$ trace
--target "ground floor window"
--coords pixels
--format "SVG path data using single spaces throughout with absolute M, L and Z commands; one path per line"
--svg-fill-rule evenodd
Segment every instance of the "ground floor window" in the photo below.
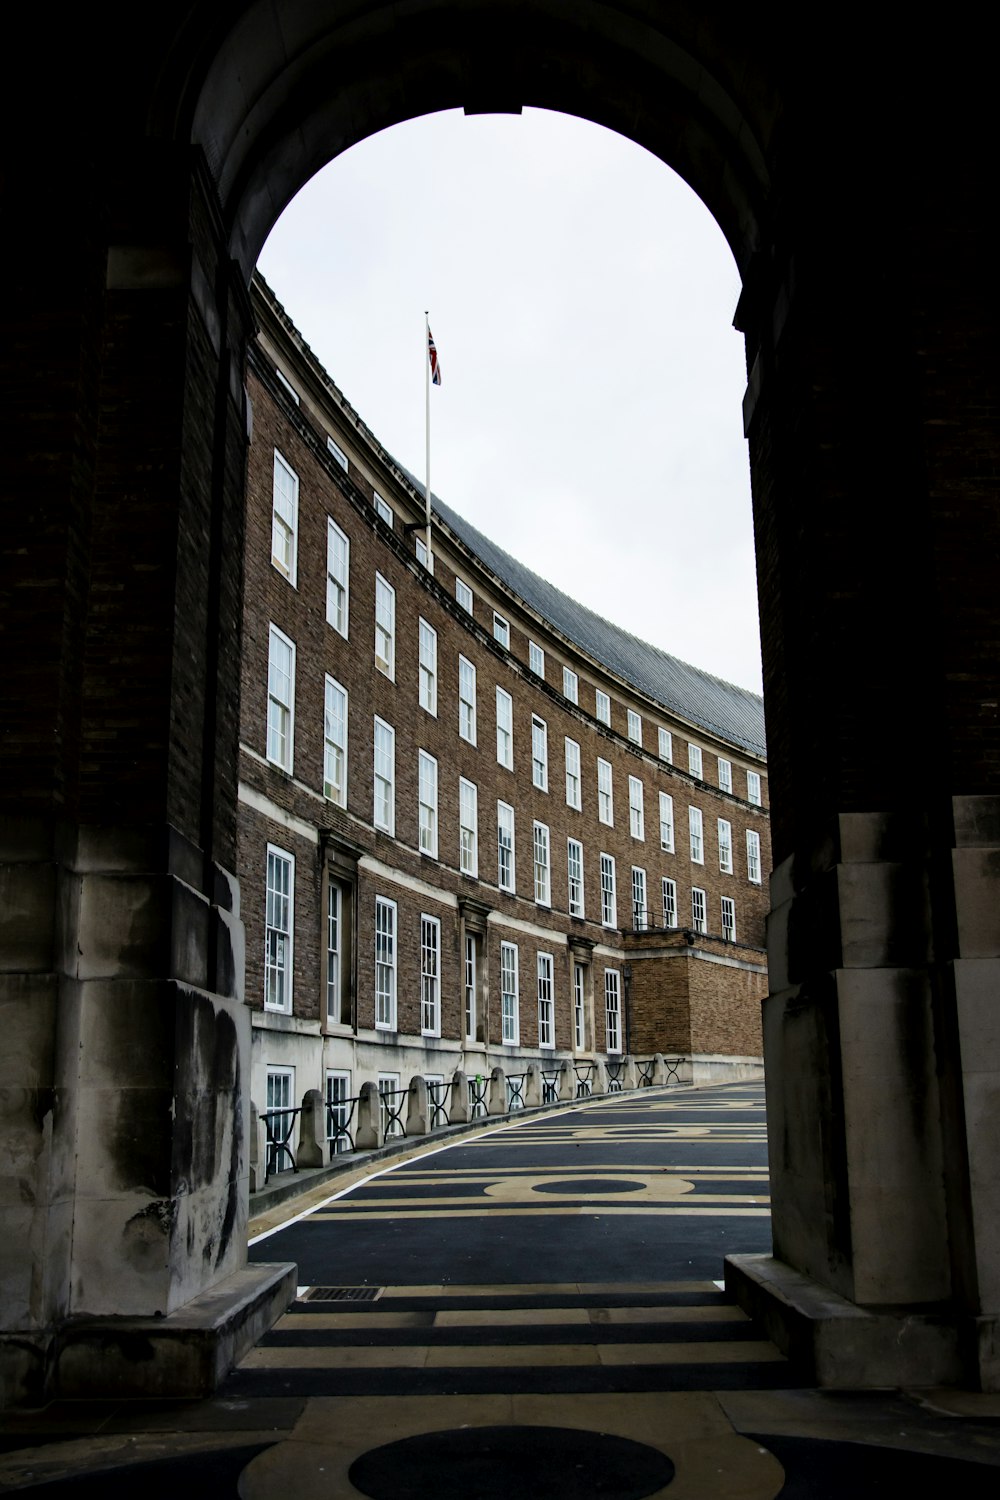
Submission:
M 580 963 L 574 963 L 574 1042 L 575 1050 L 582 1051 L 586 1049 L 586 970 L 584 965 Z
M 351 1075 L 349 1071 L 327 1071 L 326 1076 L 326 1137 L 331 1143 L 331 1150 L 335 1155 L 352 1150 L 350 1107 Z
M 383 1139 L 399 1138 L 405 1134 L 404 1115 L 405 1096 L 401 1093 L 399 1073 L 385 1073 L 379 1072 L 377 1082 L 380 1099 L 380 1119 Z
M 537 957 L 538 1005 L 538 1043 L 540 1048 L 554 1048 L 553 958 L 550 954 L 540 952 Z
M 620 977 L 617 970 L 607 969 L 605 975 L 606 1046 L 609 1054 L 621 1052 L 620 995 Z
M 268 1067 L 266 1075 L 266 1111 L 267 1159 L 266 1170 L 268 1175 L 281 1170 L 290 1170 L 294 1165 L 294 1116 L 292 1112 L 294 1096 L 294 1068 Z
M 503 942 L 501 946 L 501 1005 L 502 1039 L 503 1043 L 516 1045 L 519 1040 L 519 996 L 518 973 L 518 949 L 516 944 Z
M 440 1008 L 440 923 L 437 918 L 421 915 L 421 1028 L 424 1035 L 439 1036 L 441 1027 Z

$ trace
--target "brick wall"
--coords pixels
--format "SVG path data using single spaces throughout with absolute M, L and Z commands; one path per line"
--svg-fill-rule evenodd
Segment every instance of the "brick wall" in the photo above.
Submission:
M 485 574 L 459 541 L 435 529 L 435 576 L 415 561 L 415 538 L 402 528 L 422 511 L 372 441 L 290 345 L 272 312 L 265 339 L 247 380 L 254 416 L 248 475 L 242 673 L 241 837 L 240 870 L 247 937 L 247 992 L 251 1004 L 262 1005 L 265 848 L 268 840 L 296 854 L 295 1012 L 305 1018 L 322 1015 L 322 864 L 319 848 L 301 829 L 332 828 L 358 848 L 357 1025 L 364 1030 L 374 1027 L 373 919 L 376 892 L 397 902 L 398 1026 L 403 1033 L 419 1032 L 419 936 L 421 911 L 441 917 L 442 1034 L 461 1037 L 464 999 L 458 901 L 471 895 L 492 909 L 487 947 L 489 1044 L 500 1044 L 499 943 L 506 939 L 519 945 L 521 1045 L 537 1045 L 537 952 L 552 953 L 557 1049 L 573 1045 L 572 961 L 565 941 L 575 935 L 598 945 L 591 976 L 596 1041 L 604 1046 L 604 967 L 621 967 L 626 955 L 621 929 L 632 925 L 632 867 L 646 870 L 648 921 L 662 926 L 662 877 L 676 880 L 678 923 L 690 924 L 692 884 L 706 891 L 709 932 L 721 932 L 720 898 L 733 896 L 740 942 L 762 946 L 769 850 L 767 811 L 746 802 L 746 770 L 760 772 L 766 805 L 766 767 L 739 750 L 676 721 L 575 653 Z M 271 623 L 295 644 L 294 756 L 290 774 L 267 761 L 268 643 Z M 323 798 L 324 679 L 328 673 L 349 693 L 347 807 L 336 807 Z M 297 570 L 294 584 L 271 563 L 274 450 L 299 476 Z M 395 730 L 395 834 L 373 829 L 373 728 L 376 715 Z M 347 637 L 326 622 L 326 573 L 328 517 L 347 535 L 351 549 Z M 418 750 L 434 755 L 438 766 L 438 858 L 418 851 Z M 391 678 L 374 662 L 375 573 L 395 590 L 394 668 Z M 465 777 L 478 791 L 478 879 L 460 872 L 459 781 Z M 437 632 L 437 713 L 427 713 L 418 700 L 419 618 Z M 510 894 L 497 886 L 497 800 L 514 807 L 516 889 Z M 549 829 L 551 906 L 535 903 L 532 845 L 535 821 Z M 476 669 L 476 743 L 459 736 L 459 656 Z M 571 837 L 583 845 L 585 917 L 569 917 L 567 844 Z M 497 763 L 496 688 L 509 692 L 513 707 L 513 769 Z M 601 925 L 601 853 L 616 860 L 618 928 Z M 541 717 L 547 728 L 547 791 L 532 784 L 532 717 Z M 613 765 L 614 826 L 598 820 L 597 758 Z M 580 746 L 581 809 L 566 804 L 566 738 Z M 688 807 L 700 807 L 704 821 L 704 865 L 689 859 Z M 643 785 L 644 838 L 632 837 L 629 816 L 629 776 Z M 673 797 L 674 851 L 661 849 L 658 792 Z M 760 832 L 762 883 L 747 881 L 745 829 Z M 731 823 L 734 873 L 719 871 L 717 818 Z M 598 684 L 612 699 L 612 729 L 598 722 L 592 712 Z M 688 736 L 702 747 L 704 782 L 686 774 Z M 732 762 L 735 796 L 713 786 L 720 754 Z M 625 739 L 628 707 L 643 716 L 643 751 Z M 579 674 L 579 707 L 561 692 L 563 663 Z M 545 649 L 545 680 L 527 670 L 529 639 Z M 472 617 L 453 598 L 456 574 L 474 589 Z M 510 651 L 492 639 L 494 608 L 510 623 Z M 393 529 L 380 520 L 370 502 L 374 487 L 394 509 Z M 672 732 L 674 765 L 658 761 L 657 728 Z M 301 395 L 298 407 L 272 375 L 277 360 Z M 326 448 L 328 432 L 350 457 L 347 475 Z M 300 832 L 282 829 L 289 817 Z

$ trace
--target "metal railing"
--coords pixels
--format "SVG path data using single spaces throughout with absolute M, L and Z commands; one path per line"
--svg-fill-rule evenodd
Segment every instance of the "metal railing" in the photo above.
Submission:
M 512 1113 L 525 1108 L 524 1089 L 527 1074 L 506 1074 L 508 1112 Z
M 593 1097 L 593 1087 L 596 1075 L 596 1065 L 592 1062 L 578 1064 L 574 1062 L 574 1070 L 576 1078 L 575 1099 L 588 1098 Z
M 640 1088 L 653 1086 L 654 1080 L 655 1062 L 655 1058 L 651 1058 L 647 1060 L 637 1060 L 636 1062 L 638 1077 L 638 1085 Z
M 623 1091 L 624 1081 L 624 1059 L 620 1058 L 614 1061 L 609 1058 L 606 1064 L 607 1088 L 608 1093 L 619 1093 Z
M 684 1087 L 679 1071 L 687 1060 L 683 1055 L 665 1056 L 640 1057 L 610 1056 L 603 1059 L 604 1084 L 607 1095 L 620 1094 L 631 1088 L 630 1077 L 639 1089 L 660 1086 Z M 264 1130 L 264 1182 L 280 1171 L 299 1172 L 293 1137 L 298 1121 L 306 1128 L 303 1118 L 308 1097 L 303 1105 L 274 1107 L 259 1114 Z M 357 1096 L 323 1101 L 323 1116 L 329 1159 L 358 1150 L 356 1137 L 363 1120 L 363 1092 Z M 488 1118 L 490 1087 L 502 1077 L 506 1090 L 506 1115 L 525 1110 L 529 1069 L 519 1073 L 466 1076 L 469 1123 Z M 407 1109 L 410 1087 L 379 1087 L 380 1138 L 385 1141 L 407 1138 Z M 428 1134 L 451 1126 L 454 1079 L 426 1080 L 428 1104 L 425 1128 Z M 575 1075 L 574 1101 L 594 1099 L 601 1061 L 569 1059 Z M 536 1065 L 540 1081 L 540 1101 L 543 1107 L 557 1106 L 563 1067 Z
M 482 1073 L 467 1077 L 469 1113 L 469 1117 L 471 1121 L 487 1117 L 488 1113 L 487 1093 L 490 1081 Z
M 331 1161 L 338 1154 L 355 1150 L 354 1131 L 355 1116 L 359 1100 L 359 1095 L 348 1099 L 325 1102 L 326 1130 Z
M 282 1169 L 280 1163 L 283 1157 L 287 1157 L 288 1163 L 286 1170 L 298 1171 L 294 1150 L 290 1144 L 292 1134 L 301 1111 L 301 1107 L 288 1106 L 263 1112 L 260 1117 L 264 1125 L 266 1134 L 266 1147 L 265 1180 Z
M 405 1138 L 406 1134 L 405 1122 L 402 1117 L 404 1108 L 408 1097 L 408 1088 L 380 1088 L 379 1093 L 383 1119 L 383 1136 L 384 1140 Z
M 429 1110 L 429 1128 L 433 1130 L 450 1124 L 448 1101 L 452 1086 L 450 1081 L 441 1080 L 433 1082 L 427 1079 L 427 1086 Z

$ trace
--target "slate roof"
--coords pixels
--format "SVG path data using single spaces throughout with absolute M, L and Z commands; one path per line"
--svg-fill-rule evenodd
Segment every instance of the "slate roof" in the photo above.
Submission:
M 663 707 L 757 756 L 767 755 L 762 697 L 699 669 L 638 638 L 574 600 L 508 554 L 436 496 L 432 495 L 433 511 L 448 528 L 509 589 L 574 644 Z M 424 486 L 394 460 L 420 496 Z

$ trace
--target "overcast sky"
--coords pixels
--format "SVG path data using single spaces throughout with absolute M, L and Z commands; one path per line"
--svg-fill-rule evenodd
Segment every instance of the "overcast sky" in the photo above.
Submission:
M 259 268 L 331 376 L 383 444 L 415 474 L 424 473 L 424 308 L 428 309 L 444 381 L 432 394 L 431 486 L 445 501 L 512 554 L 577 599 L 643 638 L 730 681 L 761 691 L 747 450 L 740 420 L 746 377 L 742 337 L 731 326 L 741 282 L 724 236 L 698 198 L 669 168 L 631 142 L 589 122 L 531 109 L 521 116 L 465 116 L 458 111 L 424 117 L 369 138 L 334 161 L 307 184 L 273 229 Z

